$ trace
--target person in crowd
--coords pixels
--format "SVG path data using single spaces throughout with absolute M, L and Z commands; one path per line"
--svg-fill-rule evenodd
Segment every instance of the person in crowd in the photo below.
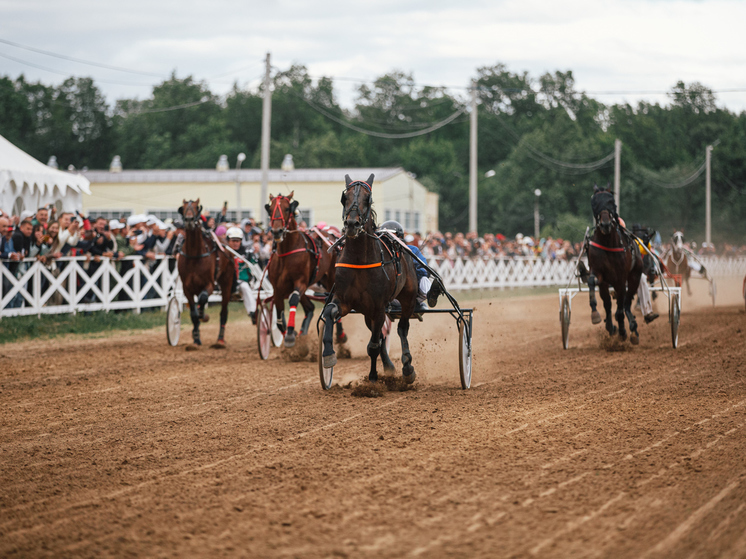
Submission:
M 54 206 L 50 204 L 50 206 L 44 206 L 38 209 L 32 221 L 32 225 L 41 225 L 45 232 L 48 228 L 48 225 L 50 217 L 50 211 L 53 211 Z
M 249 283 L 251 276 L 251 272 L 248 266 L 238 258 L 235 259 L 236 276 L 234 280 L 234 290 L 240 292 L 244 306 L 253 323 L 256 324 L 256 294 L 251 289 Z M 242 245 L 243 239 L 243 233 L 239 227 L 231 227 L 226 234 L 228 246 L 241 257 L 250 261 L 251 256 Z

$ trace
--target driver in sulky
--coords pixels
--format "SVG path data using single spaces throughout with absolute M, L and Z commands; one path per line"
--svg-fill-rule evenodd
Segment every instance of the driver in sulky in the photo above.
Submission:
M 236 274 L 233 282 L 234 289 L 240 292 L 247 313 L 251 318 L 253 324 L 256 324 L 256 295 L 250 288 L 249 281 L 252 277 L 250 269 L 244 262 L 237 258 L 234 258 Z M 248 260 L 253 255 L 246 250 L 250 247 L 243 247 L 242 243 L 244 236 L 239 227 L 231 227 L 226 234 L 229 247 L 242 257 Z

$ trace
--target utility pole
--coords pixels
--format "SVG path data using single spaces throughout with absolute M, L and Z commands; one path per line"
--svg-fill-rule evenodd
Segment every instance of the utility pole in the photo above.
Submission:
M 477 84 L 475 80 L 472 83 L 471 94 L 470 145 L 470 165 L 469 188 L 469 232 L 477 232 Z
M 709 247 L 711 243 L 711 155 L 713 148 L 712 144 L 706 147 L 706 241 Z
M 260 222 L 259 217 L 262 216 L 262 210 L 264 205 L 268 203 L 268 182 L 269 160 L 270 136 L 271 110 L 271 98 L 270 75 L 271 68 L 270 59 L 270 53 L 266 54 L 266 62 L 264 86 L 261 146 L 261 184 L 259 210 L 257 217 L 257 222 Z
M 621 154 L 621 150 L 622 144 L 621 140 L 617 139 L 615 141 L 615 155 L 614 178 L 614 196 L 615 202 L 617 209 L 617 213 L 620 214 L 620 176 Z
M 541 190 L 537 188 L 534 192 L 535 196 L 534 219 L 534 240 L 538 243 L 540 236 L 540 220 L 539 201 L 541 194 Z

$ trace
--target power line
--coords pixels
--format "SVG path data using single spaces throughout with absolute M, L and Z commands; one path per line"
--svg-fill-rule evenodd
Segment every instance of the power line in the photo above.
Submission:
M 11 46 L 57 58 L 74 62 L 98 67 L 117 71 L 148 76 L 162 78 L 161 74 L 146 72 L 115 66 L 108 65 L 64 55 L 20 44 L 15 42 L 0 38 L 0 42 Z
M 36 68 L 45 71 L 69 77 L 75 77 L 68 72 L 63 72 L 33 63 L 2 53 L 0 53 L 0 57 L 28 66 Z M 128 82 L 123 82 L 104 80 L 94 80 L 100 83 L 104 83 L 114 85 L 120 85 L 144 87 L 149 87 L 153 84 L 140 84 Z
M 363 134 L 386 139 L 404 139 L 411 138 L 427 134 L 445 126 L 454 120 L 467 110 L 465 106 L 455 112 L 445 119 L 427 128 L 420 131 L 396 134 L 378 132 L 364 129 L 347 122 L 335 116 L 314 104 L 314 103 L 302 96 L 297 95 L 315 110 L 324 116 L 348 128 Z
M 699 168 L 694 173 L 680 181 L 672 183 L 665 183 L 658 180 L 653 176 L 653 172 L 643 167 L 638 167 L 637 170 L 643 178 L 645 180 L 654 186 L 667 189 L 677 189 L 682 188 L 691 184 L 705 171 L 706 165 L 706 161 L 703 161 Z

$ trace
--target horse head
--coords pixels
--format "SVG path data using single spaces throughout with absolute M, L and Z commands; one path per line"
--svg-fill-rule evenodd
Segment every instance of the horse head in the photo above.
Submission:
M 371 174 L 367 181 L 352 181 L 349 175 L 345 175 L 345 179 L 346 187 L 342 194 L 341 201 L 343 208 L 343 214 L 344 234 L 350 238 L 357 238 L 369 222 L 372 214 L 372 187 L 375 174 Z
M 672 236 L 671 240 L 672 244 L 672 248 L 675 254 L 680 254 L 684 247 L 684 238 L 683 231 L 675 231 Z
M 616 205 L 614 200 L 614 196 L 609 187 L 602 189 L 594 184 L 594 193 L 591 200 L 591 204 L 594 217 L 597 226 L 603 235 L 609 235 L 616 224 Z
M 286 197 L 279 194 L 276 197 L 270 194 L 270 203 L 264 206 L 270 218 L 269 225 L 272 231 L 274 239 L 279 243 L 283 241 L 288 230 L 293 230 L 297 229 L 297 225 L 295 221 L 295 212 L 299 204 L 298 201 L 293 200 L 294 191 Z
M 181 208 L 179 208 L 178 213 L 182 215 L 185 229 L 188 230 L 192 230 L 199 225 L 199 219 L 202 209 L 199 198 L 195 201 L 189 200 L 183 200 L 183 204 Z

